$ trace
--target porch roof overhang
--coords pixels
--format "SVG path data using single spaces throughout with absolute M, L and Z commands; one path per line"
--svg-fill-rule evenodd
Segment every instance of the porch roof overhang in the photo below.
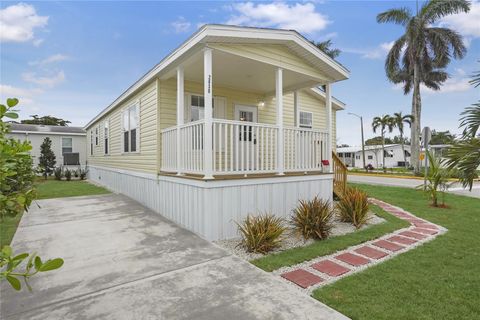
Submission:
M 290 79 L 285 82 L 285 91 L 294 90 L 348 79 L 349 73 L 347 69 L 324 53 L 297 32 L 293 30 L 288 30 L 217 25 L 210 24 L 202 27 L 181 45 L 131 86 L 106 108 L 83 127 L 87 129 L 100 118 L 155 78 L 167 78 L 172 76 L 176 67 L 185 63 L 194 62 L 200 55 L 202 49 L 209 45 L 213 47 L 217 44 L 265 44 L 282 45 L 309 64 L 316 72 L 296 72 L 287 68 L 285 73 L 286 79 Z M 259 71 L 256 67 L 263 68 L 264 74 L 268 74 L 265 69 L 270 69 L 274 66 L 264 61 L 255 61 L 250 57 L 243 56 L 221 50 L 215 50 L 218 57 L 226 59 L 250 59 L 251 71 Z M 273 88 L 273 72 L 270 72 L 272 79 L 265 79 L 265 84 L 263 88 L 255 87 L 267 95 L 274 93 L 268 88 Z M 243 83 L 248 84 L 249 74 L 244 71 Z M 216 83 L 222 83 L 222 79 L 215 78 Z M 203 64 L 199 63 L 197 67 L 203 68 Z M 228 78 L 223 80 L 228 86 Z M 250 78 L 254 78 L 254 74 L 250 74 Z M 282 67 L 280 64 L 275 67 Z

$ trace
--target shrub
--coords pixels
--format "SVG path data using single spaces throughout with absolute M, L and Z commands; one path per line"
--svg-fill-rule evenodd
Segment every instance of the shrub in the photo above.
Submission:
M 35 176 L 35 173 L 32 167 L 32 158 L 29 153 L 32 150 L 30 142 L 6 137 L 10 130 L 10 125 L 5 121 L 10 119 L 14 120 L 18 118 L 18 113 L 13 109 L 18 103 L 18 99 L 7 99 L 7 105 L 0 104 L 0 223 L 6 215 L 13 216 L 27 210 L 35 196 L 35 189 L 33 185 Z
M 369 219 L 368 214 L 369 208 L 368 197 L 366 193 L 356 188 L 348 187 L 345 191 L 343 195 L 340 199 L 337 204 L 337 209 L 340 220 L 344 222 L 349 222 L 353 224 L 357 229 L 364 225 Z
M 248 215 L 241 223 L 237 223 L 239 233 L 241 234 L 242 240 L 241 245 L 249 252 L 266 253 L 281 245 L 282 235 L 285 230 L 283 219 L 267 213 L 256 216 L 252 216 Z
M 89 171 L 85 169 L 81 169 L 80 167 L 79 171 L 79 175 L 81 180 L 85 180 L 88 172 Z
M 72 175 L 72 171 L 68 169 L 65 169 L 65 173 L 64 174 L 67 181 L 71 181 Z
M 432 202 L 432 206 L 438 207 L 438 196 L 440 192 L 442 196 L 442 207 L 445 207 L 444 198 L 444 193 L 448 190 L 449 186 L 448 180 L 450 176 L 450 170 L 442 168 L 443 160 L 438 157 L 433 156 L 429 151 L 426 152 L 429 162 L 429 166 L 427 178 L 427 182 L 426 186 L 422 185 L 416 187 L 420 189 L 426 188 L 424 190 L 428 193 L 430 197 Z
M 296 233 L 302 235 L 305 240 L 310 238 L 319 239 L 326 239 L 330 234 L 333 224 L 332 225 L 333 212 L 332 208 L 328 200 L 322 200 L 317 197 L 309 201 L 300 200 L 298 206 L 293 210 L 293 214 L 291 218 L 291 224 Z
M 56 167 L 54 170 L 54 174 L 55 180 L 61 180 L 63 176 L 63 172 L 61 167 Z
M 48 176 L 50 176 L 56 163 L 56 158 L 54 153 L 51 148 L 51 144 L 52 142 L 50 138 L 46 137 L 40 147 L 41 150 L 39 160 L 39 165 L 41 169 L 42 167 L 43 172 L 43 176 L 44 176 L 46 180 Z
M 76 170 L 73 170 L 74 174 L 74 177 L 77 178 L 79 177 L 79 171 L 80 169 Z

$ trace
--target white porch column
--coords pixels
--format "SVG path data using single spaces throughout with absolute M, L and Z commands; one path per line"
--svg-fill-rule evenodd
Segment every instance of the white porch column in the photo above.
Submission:
M 294 127 L 299 127 L 299 95 L 298 90 L 295 90 L 294 93 Z
M 177 144 L 176 148 L 177 152 L 177 162 L 176 160 L 177 168 L 177 175 L 182 175 L 183 161 L 182 157 L 183 155 L 182 150 L 182 146 L 180 132 L 180 126 L 184 124 L 184 69 L 182 65 L 177 68 L 177 140 Z
M 284 175 L 284 141 L 283 118 L 283 71 L 281 68 L 277 68 L 276 73 L 276 124 L 278 128 L 277 149 L 277 175 Z
M 213 160 L 212 151 L 213 147 L 212 138 L 212 130 L 213 124 L 212 120 L 213 116 L 212 99 L 212 49 L 208 48 L 205 48 L 204 53 L 204 117 L 205 121 L 204 126 L 204 179 L 213 179 Z
M 327 151 L 327 158 L 329 161 L 329 167 L 328 172 L 332 173 L 333 172 L 332 153 L 332 147 L 333 143 L 332 130 L 333 123 L 332 118 L 332 104 L 331 99 L 332 101 L 331 90 L 331 85 L 332 84 L 328 83 L 325 86 L 325 91 L 326 97 L 325 101 L 326 105 L 327 125 L 327 129 L 328 135 L 326 153 Z

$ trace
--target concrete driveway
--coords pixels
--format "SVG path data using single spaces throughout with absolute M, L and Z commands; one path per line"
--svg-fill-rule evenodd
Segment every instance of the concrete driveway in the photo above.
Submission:
M 377 176 L 348 174 L 347 176 L 349 182 L 369 184 L 373 185 L 394 186 L 413 188 L 417 187 L 419 185 L 423 184 L 423 180 L 419 179 L 396 178 Z M 471 191 L 462 187 L 461 183 L 456 183 L 449 188 L 448 192 L 450 193 L 467 196 L 471 197 L 480 198 L 480 182 L 476 181 L 473 186 Z
M 25 214 L 13 242 L 14 251 L 36 252 L 43 258 L 63 257 L 66 262 L 61 269 L 34 277 L 31 282 L 34 292 L 23 291 L 16 292 L 3 282 L 1 289 L 1 319 L 234 319 L 348 319 L 342 315 L 256 267 L 229 254 L 220 248 L 158 215 L 126 197 L 119 195 L 109 195 L 65 198 L 39 201 L 41 208 L 32 207 L 30 212 Z

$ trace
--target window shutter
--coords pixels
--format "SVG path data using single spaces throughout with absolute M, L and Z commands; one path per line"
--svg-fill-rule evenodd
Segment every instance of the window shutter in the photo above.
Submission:
M 214 97 L 214 102 L 213 117 L 215 118 L 222 119 L 226 119 L 226 99 L 221 97 Z
M 141 134 L 140 129 L 141 125 L 140 120 L 140 100 L 139 100 L 136 105 L 135 108 L 135 114 L 137 126 L 136 133 L 136 151 L 139 152 L 140 152 L 140 136 Z
M 185 94 L 184 101 L 184 123 L 187 123 L 191 122 L 191 102 L 190 95 L 186 94 Z
M 125 132 L 124 122 L 125 114 L 126 110 L 123 110 L 120 117 L 120 134 L 121 138 L 120 153 L 124 153 L 125 152 L 124 147 L 124 130 Z

